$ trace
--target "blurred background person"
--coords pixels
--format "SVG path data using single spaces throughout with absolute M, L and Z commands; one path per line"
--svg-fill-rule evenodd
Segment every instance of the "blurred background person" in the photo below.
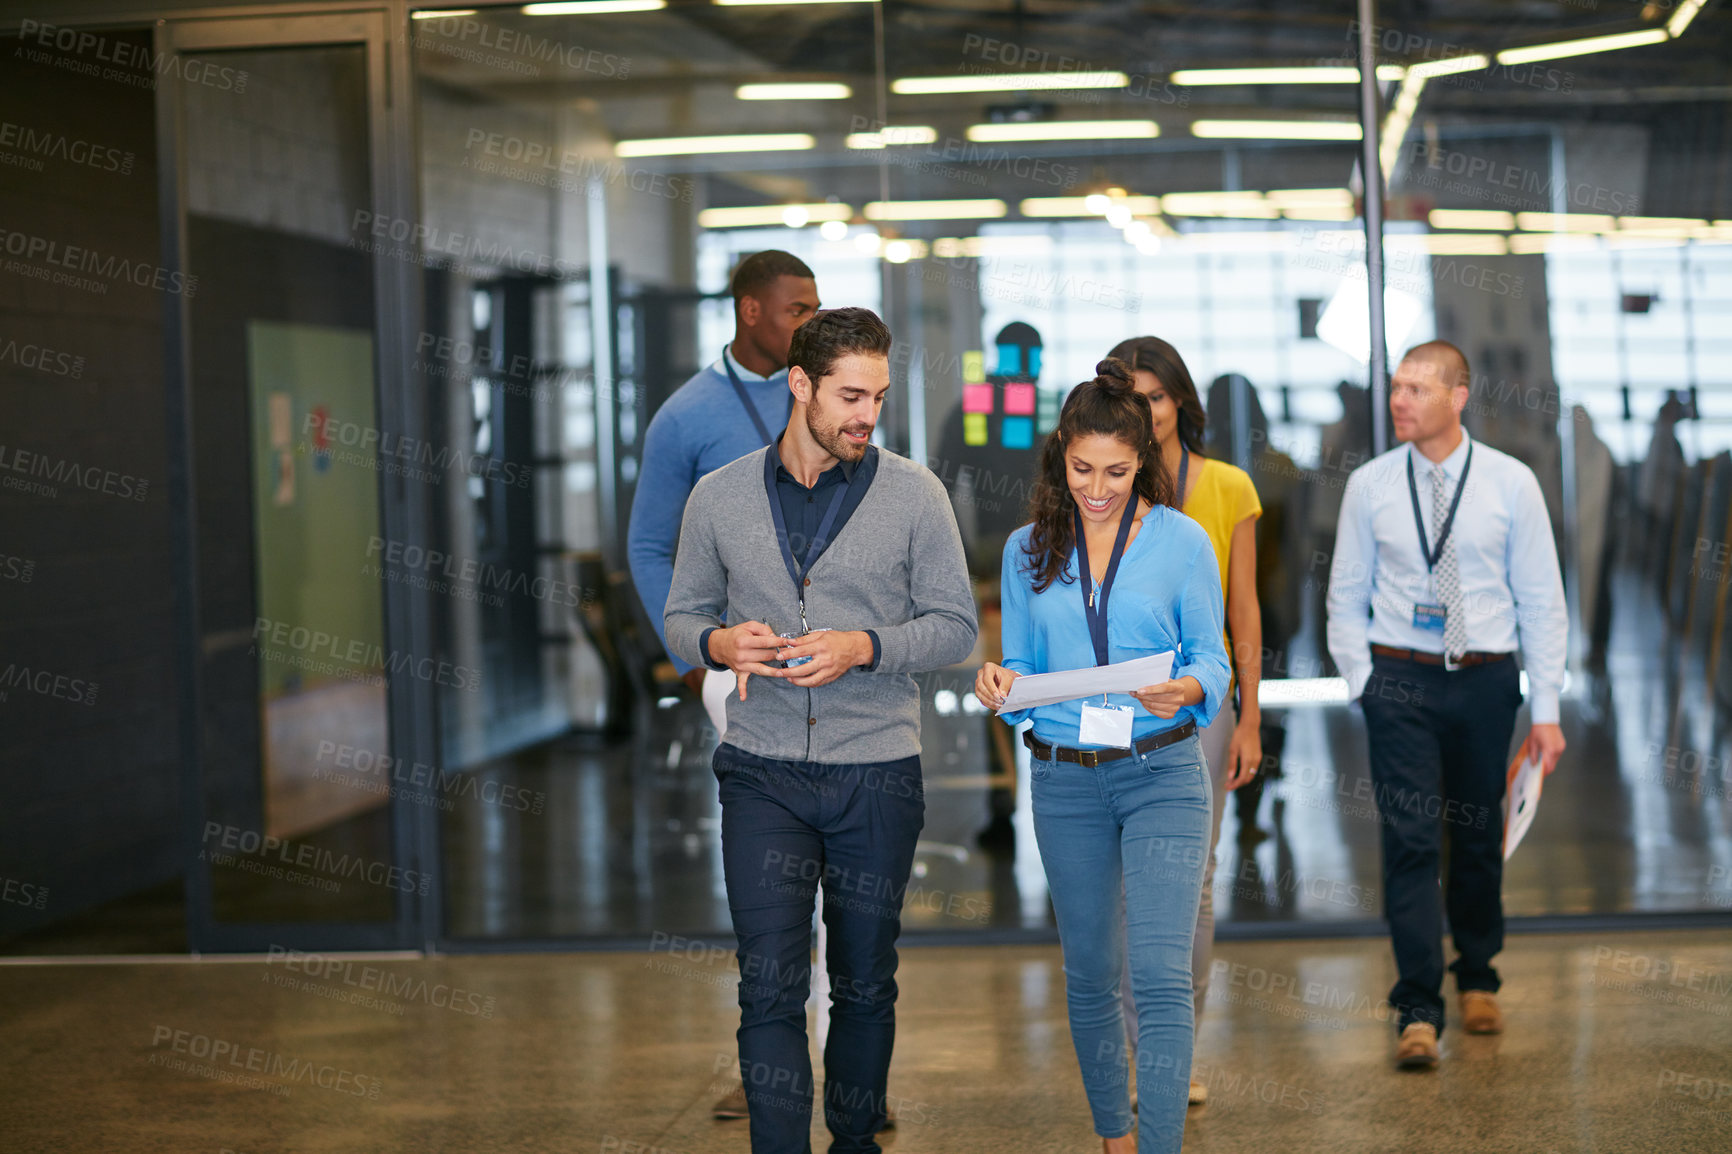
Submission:
M 1207 532 L 1224 591 L 1227 653 L 1231 654 L 1227 703 L 1238 690 L 1238 711 L 1223 707 L 1200 735 L 1201 747 L 1210 772 L 1212 800 L 1211 823 L 1193 944 L 1192 973 L 1195 1018 L 1199 1024 L 1207 995 L 1214 936 L 1213 884 L 1215 859 L 1226 795 L 1256 777 L 1262 758 L 1258 693 L 1262 661 L 1262 626 L 1257 594 L 1255 523 L 1262 511 L 1254 485 L 1242 469 L 1204 454 L 1205 414 L 1188 368 L 1177 350 L 1162 338 L 1147 336 L 1122 341 L 1108 355 L 1132 367 L 1135 389 L 1149 404 L 1154 435 L 1164 467 L 1174 478 L 1178 506 Z M 1206 1100 L 1206 1086 L 1193 1080 L 1188 1094 L 1193 1105 Z M 1129 1008 L 1133 992 L 1128 984 L 1122 992 Z

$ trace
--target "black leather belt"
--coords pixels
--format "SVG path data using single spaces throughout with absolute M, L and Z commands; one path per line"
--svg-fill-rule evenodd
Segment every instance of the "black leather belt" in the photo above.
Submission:
M 1372 654 L 1383 657 L 1411 661 L 1422 664 L 1440 666 L 1445 664 L 1444 655 L 1406 648 L 1399 648 L 1375 643 L 1370 646 Z M 1497 662 L 1512 657 L 1512 653 L 1471 651 L 1462 655 L 1457 664 L 1458 668 Z
M 1150 736 L 1134 744 L 1134 749 L 1116 748 L 1085 750 L 1049 745 L 1036 737 L 1031 729 L 1022 736 L 1025 744 L 1039 759 L 1071 762 L 1090 767 L 1139 754 L 1148 754 L 1196 734 L 1196 723 L 1188 721 L 1182 725 Z

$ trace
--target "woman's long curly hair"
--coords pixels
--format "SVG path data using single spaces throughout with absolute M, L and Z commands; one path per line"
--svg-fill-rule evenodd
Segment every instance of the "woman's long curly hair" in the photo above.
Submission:
M 1181 355 L 1169 342 L 1155 336 L 1142 336 L 1121 341 L 1107 356 L 1125 361 L 1133 370 L 1144 370 L 1153 373 L 1175 405 L 1177 412 L 1177 431 L 1182 444 L 1195 456 L 1205 455 L 1204 435 L 1206 416 L 1194 381 Z
M 1093 434 L 1115 438 L 1137 452 L 1139 461 L 1132 494 L 1155 505 L 1175 505 L 1174 483 L 1155 445 L 1149 404 L 1134 388 L 1131 365 L 1111 357 L 1097 363 L 1095 378 L 1078 384 L 1065 399 L 1056 430 L 1046 438 L 1028 507 L 1033 526 L 1024 548 L 1026 569 L 1035 575 L 1034 592 L 1043 592 L 1056 581 L 1068 584 L 1076 578 L 1066 570 L 1075 541 L 1075 502 L 1068 483 L 1065 447 Z

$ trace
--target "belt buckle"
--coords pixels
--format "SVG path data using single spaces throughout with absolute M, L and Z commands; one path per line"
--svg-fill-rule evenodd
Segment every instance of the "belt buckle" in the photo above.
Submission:
M 1084 751 L 1084 750 L 1077 751 L 1079 764 L 1088 768 L 1096 768 L 1100 763 L 1100 752 L 1092 750 Z
M 1451 656 L 1446 648 L 1443 654 L 1443 665 L 1446 671 L 1456 671 L 1464 667 L 1464 665 L 1455 661 Z M 1463 654 L 1464 658 L 1467 655 Z

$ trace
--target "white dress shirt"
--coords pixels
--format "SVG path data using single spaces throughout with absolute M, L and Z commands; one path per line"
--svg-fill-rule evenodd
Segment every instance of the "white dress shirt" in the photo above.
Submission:
M 1432 523 L 1432 473 L 1439 469 L 1452 496 L 1473 444 L 1472 461 L 1450 536 L 1458 561 L 1468 651 L 1521 652 L 1528 679 L 1533 724 L 1557 723 L 1567 654 L 1568 624 L 1560 570 L 1544 499 L 1533 472 L 1524 463 L 1483 443 L 1473 443 L 1464 431 L 1460 445 L 1438 465 L 1405 443 L 1352 472 L 1342 502 L 1327 601 L 1329 651 L 1348 682 L 1350 699 L 1360 698 L 1372 668 L 1372 643 L 1442 654 L 1443 633 L 1414 625 L 1414 605 L 1441 605 L 1419 541 L 1406 472 L 1411 457 L 1428 546 L 1436 547 L 1438 527 Z

